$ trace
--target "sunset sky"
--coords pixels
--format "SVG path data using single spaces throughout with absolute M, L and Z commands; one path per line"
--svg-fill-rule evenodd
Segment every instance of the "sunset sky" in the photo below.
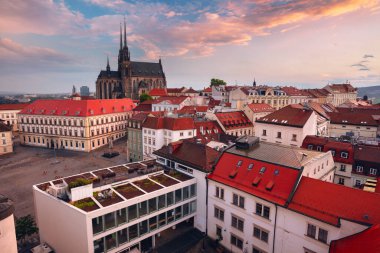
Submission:
M 232 85 L 251 84 L 255 77 L 258 84 L 277 85 L 293 85 L 301 88 L 322 87 L 328 83 L 349 81 L 355 86 L 380 85 L 380 1 L 374 0 L 309 1 L 305 0 L 273 1 L 264 0 L 250 1 L 196 1 L 176 0 L 154 1 L 92 0 L 53 1 L 49 0 L 11 0 L 0 3 L 0 91 L 33 92 L 50 93 L 71 91 L 72 84 L 78 86 L 88 85 L 93 92 L 100 69 L 105 69 L 107 54 L 110 58 L 111 69 L 117 69 L 117 59 L 120 22 L 126 17 L 128 42 L 132 60 L 155 61 L 161 56 L 169 87 L 188 86 L 198 89 L 208 86 L 210 79 L 214 77 L 223 79 Z

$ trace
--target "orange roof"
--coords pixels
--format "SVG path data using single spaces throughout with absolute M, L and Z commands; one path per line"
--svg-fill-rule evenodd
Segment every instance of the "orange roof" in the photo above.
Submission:
M 206 87 L 208 88 L 204 88 L 203 91 L 204 92 L 212 92 L 212 88 L 210 87 Z
M 158 98 L 154 100 L 153 100 L 152 104 L 158 104 L 164 101 L 165 101 L 171 104 L 180 104 L 188 98 L 190 98 L 187 96 L 162 96 Z
M 340 219 L 344 219 L 360 223 L 372 225 L 373 224 L 380 224 L 380 194 L 368 192 L 361 190 L 306 177 L 302 177 L 292 200 L 289 205 L 289 209 L 335 226 L 339 226 L 340 222 Z
M 198 112 L 207 112 L 209 107 L 207 106 L 184 106 L 183 108 L 177 111 L 177 113 L 184 114 L 194 114 Z
M 66 116 L 71 116 L 82 117 L 99 115 L 115 113 L 132 111 L 135 107 L 135 106 L 131 99 L 126 98 L 124 99 L 105 99 L 83 100 L 37 100 L 23 109 L 19 114 L 32 115 L 43 115 Z
M 268 104 L 264 103 L 251 103 L 253 104 L 248 104 L 248 106 L 252 111 L 256 113 L 263 112 L 273 112 L 276 110 L 273 107 Z
M 167 90 L 164 88 L 155 88 L 153 89 L 149 92 L 150 97 L 151 96 L 167 96 L 168 94 L 167 95 Z
M 260 123 L 280 125 L 299 127 L 304 127 L 304 126 L 311 116 L 313 112 L 313 110 L 309 109 L 305 109 L 302 105 L 296 104 L 292 104 L 294 105 L 289 105 L 276 111 L 261 118 L 256 120 L 256 122 L 260 122 Z

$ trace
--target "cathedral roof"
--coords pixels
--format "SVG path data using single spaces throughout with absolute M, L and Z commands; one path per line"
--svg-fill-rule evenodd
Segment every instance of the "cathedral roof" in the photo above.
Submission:
M 108 73 L 107 71 L 103 70 L 101 70 L 99 75 L 98 78 L 109 78 L 107 77 L 116 78 L 120 78 L 120 75 L 118 71 L 111 71 Z
M 145 62 L 141 62 L 131 61 L 130 66 L 132 72 L 132 76 L 150 76 L 148 77 L 154 76 L 163 77 L 164 75 L 163 71 L 162 71 L 160 63 Z

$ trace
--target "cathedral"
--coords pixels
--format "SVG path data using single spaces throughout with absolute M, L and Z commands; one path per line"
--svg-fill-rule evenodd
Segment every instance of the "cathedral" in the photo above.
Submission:
M 123 41 L 123 34 L 121 24 L 120 27 L 120 47 L 118 57 L 118 70 L 116 71 L 111 70 L 108 57 L 107 58 L 107 63 L 106 70 L 101 70 L 96 82 L 96 97 L 100 99 L 125 98 L 139 99 L 139 96 L 144 93 L 149 93 L 150 90 L 154 88 L 166 88 L 166 79 L 160 58 L 158 63 L 150 62 L 146 62 L 130 61 L 130 54 L 127 43 L 126 28 L 126 24 L 124 20 L 124 44 Z

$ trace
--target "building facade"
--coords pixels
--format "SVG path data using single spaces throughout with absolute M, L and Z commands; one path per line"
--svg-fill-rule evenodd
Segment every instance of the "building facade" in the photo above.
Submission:
M 46 243 L 57 252 L 71 252 L 82 253 L 127 252 L 136 248 L 141 252 L 145 252 L 154 248 L 156 239 L 162 231 L 174 228 L 179 223 L 188 223 L 191 227 L 196 213 L 196 179 L 175 171 L 164 173 L 161 166 L 152 161 L 141 163 L 126 164 L 102 169 L 47 182 L 33 186 L 33 191 L 36 216 L 41 242 Z M 78 179 L 85 183 L 78 186 Z
M 185 106 L 192 105 L 190 97 L 184 96 L 177 96 L 179 97 L 173 96 L 163 96 L 156 99 L 152 102 L 152 111 L 165 111 L 170 112 L 181 109 Z
M 362 188 L 368 179 L 378 179 L 380 176 L 380 147 L 374 146 L 358 145 L 354 147 L 354 162 L 352 172 L 352 178 L 354 187 Z
M 24 108 L 29 105 L 26 103 L 22 104 L 0 104 L 0 120 L 3 120 L 6 125 L 11 125 L 13 131 L 18 131 L 19 129 L 18 130 L 17 114 Z
M 151 89 L 158 88 L 166 88 L 166 79 L 161 60 L 160 58 L 158 63 L 130 61 L 130 52 L 127 44 L 126 31 L 126 25 L 124 21 L 124 44 L 122 40 L 123 34 L 120 26 L 120 47 L 118 57 L 118 71 L 111 71 L 108 58 L 107 61 L 107 65 L 106 70 L 101 70 L 96 82 L 96 97 L 100 99 L 127 98 L 138 99 L 140 95 L 144 93 L 148 94 Z
M 332 93 L 332 103 L 334 106 L 338 106 L 348 101 L 356 101 L 357 97 L 357 89 L 352 86 L 351 84 L 347 83 L 345 84 L 332 84 L 326 85 L 323 89 L 327 90 L 331 95 Z
M 14 152 L 13 151 L 13 141 L 12 126 L 11 126 L 4 124 L 4 122 L 0 120 L 0 155 L 1 155 Z
M 18 120 L 20 128 L 20 141 L 22 145 L 34 146 L 58 149 L 65 149 L 89 152 L 107 144 L 112 141 L 122 138 L 126 135 L 126 130 L 127 120 L 132 114 L 132 110 L 135 106 L 131 99 L 113 100 L 38 100 L 22 110 L 18 115 Z
M 128 158 L 130 162 L 143 160 L 143 143 L 142 126 L 148 116 L 147 113 L 140 113 L 133 115 L 127 122 L 127 128 L 128 140 L 127 144 L 128 152 Z
M 243 111 L 228 111 L 226 112 L 218 112 L 212 113 L 210 112 L 206 113 L 206 118 L 217 121 L 219 125 L 222 129 L 225 134 L 236 136 L 251 135 L 253 135 L 254 131 L 253 125 L 246 115 Z
M 146 159 L 154 157 L 153 152 L 170 143 L 175 142 L 182 139 L 191 138 L 195 137 L 197 135 L 195 126 L 192 118 L 186 118 L 164 117 L 148 117 L 142 126 L 143 136 L 143 149 L 144 159 Z
M 318 131 L 317 125 L 318 115 L 310 108 L 305 108 L 304 106 L 297 104 L 299 105 L 290 105 L 256 120 L 255 125 L 255 136 L 260 137 L 264 141 L 299 147 L 301 146 L 304 138 L 308 135 L 317 135 Z

